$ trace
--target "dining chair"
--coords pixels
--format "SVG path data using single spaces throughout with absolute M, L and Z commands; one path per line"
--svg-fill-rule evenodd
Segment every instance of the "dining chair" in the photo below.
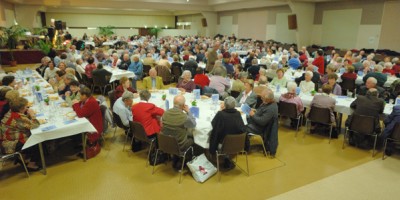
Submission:
M 400 123 L 396 123 L 395 127 L 394 128 L 394 129 L 389 137 L 385 139 L 383 152 L 382 159 L 383 161 L 385 158 L 387 146 L 389 141 L 393 143 L 395 145 L 400 145 Z
M 186 156 L 189 151 L 191 151 L 193 157 L 193 148 L 192 146 L 188 147 L 185 151 L 182 152 L 179 147 L 177 139 L 172 136 L 166 135 L 161 133 L 157 135 L 158 147 L 158 148 L 156 152 L 154 163 L 157 161 L 158 154 L 160 151 L 163 152 L 167 154 L 175 155 L 183 159 L 183 160 L 180 172 L 179 184 L 181 183 L 181 179 L 185 162 Z M 155 164 L 153 166 L 152 174 L 154 174 L 154 171 L 156 164 Z
M 374 137 L 374 143 L 373 147 L 372 156 L 373 158 L 375 155 L 376 146 L 378 135 L 378 133 L 376 133 L 375 124 L 376 119 L 375 117 L 362 115 L 353 114 L 351 118 L 350 124 L 346 129 L 342 146 L 342 149 L 344 149 L 346 140 L 350 139 L 349 138 L 349 132 L 351 131 L 357 134 L 369 135 Z
M 217 172 L 219 172 L 219 180 L 218 178 L 219 182 L 221 178 L 219 159 L 220 156 L 232 155 L 236 155 L 236 159 L 235 163 L 237 166 L 237 158 L 239 153 L 244 153 L 246 157 L 246 161 L 247 171 L 245 171 L 246 175 L 249 176 L 249 172 L 248 161 L 247 153 L 244 149 L 245 147 L 246 133 L 241 133 L 243 134 L 233 135 L 226 135 L 222 143 L 221 149 L 220 149 L 216 151 L 217 165 Z M 239 166 L 238 167 L 241 169 Z
M 330 126 L 329 139 L 329 145 L 331 141 L 331 140 L 333 125 L 332 121 L 331 123 L 331 118 L 330 109 L 328 108 L 321 108 L 313 106 L 310 109 L 310 111 L 306 122 L 306 126 L 307 128 L 309 123 L 311 127 L 311 122 L 319 123 L 322 124 Z M 305 137 L 306 133 L 305 131 L 303 137 Z M 307 129 L 309 130 L 308 127 Z

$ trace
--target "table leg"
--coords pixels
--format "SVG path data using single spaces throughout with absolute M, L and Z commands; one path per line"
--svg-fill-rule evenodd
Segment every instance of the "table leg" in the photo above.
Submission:
M 82 133 L 82 140 L 83 154 L 83 158 L 86 163 L 87 158 L 86 151 L 86 133 Z
M 42 172 L 45 176 L 47 174 L 46 165 L 44 155 L 42 144 L 43 143 L 39 143 L 39 148 L 41 160 L 42 166 L 43 170 L 42 168 Z

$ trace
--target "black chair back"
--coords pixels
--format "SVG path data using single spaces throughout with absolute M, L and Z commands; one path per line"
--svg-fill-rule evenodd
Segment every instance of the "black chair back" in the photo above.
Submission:
M 330 109 L 328 108 L 321 108 L 313 106 L 312 106 L 309 113 L 308 118 L 310 121 L 325 124 L 331 124 L 331 118 Z
M 236 154 L 243 151 L 245 146 L 246 134 L 247 133 L 241 133 L 243 134 L 233 135 L 226 135 L 224 139 L 222 144 L 221 153 L 225 154 L 230 155 Z
M 348 90 L 354 92 L 354 91 L 356 88 L 356 84 L 354 79 L 342 78 L 342 83 L 341 81 L 340 85 L 343 90 Z
M 149 70 L 150 72 L 151 66 L 149 65 L 143 65 L 143 72 L 144 76 L 148 76 L 149 74 Z
M 105 124 L 107 124 L 107 121 L 105 117 L 107 110 L 107 106 L 103 105 L 100 105 L 101 115 L 102 113 L 103 127 L 103 131 L 104 133 L 107 129 L 109 127 Z
M 96 86 L 103 87 L 107 85 L 108 83 L 108 82 L 106 78 L 106 76 L 101 76 L 93 74 L 92 79 L 93 77 L 93 85 Z
M 125 130 L 128 128 L 124 126 L 121 119 L 118 114 L 117 114 L 113 112 L 112 111 L 113 116 L 113 120 L 116 125 L 120 128 L 124 129 Z
M 400 141 L 400 123 L 396 123 L 396 124 L 390 137 L 391 138 L 395 140 Z
M 116 100 L 115 97 L 115 92 L 116 91 L 112 90 L 108 92 L 108 96 L 110 101 L 110 105 L 111 111 Z
M 174 81 L 177 82 L 178 82 L 180 75 L 181 77 L 182 71 L 182 70 L 179 66 L 175 65 L 173 66 L 172 67 L 172 74 L 174 78 Z M 194 77 L 194 74 L 193 75 Z
M 134 121 L 131 124 L 131 130 L 133 130 L 133 134 L 134 138 L 140 141 L 147 142 L 145 143 L 149 143 L 151 142 L 148 138 L 143 126 L 139 123 Z
M 157 135 L 158 146 L 161 151 L 168 154 L 179 155 L 181 154 L 177 140 L 172 136 L 166 135 L 161 133 Z
M 371 135 L 375 133 L 375 117 L 362 115 L 353 114 L 351 118 L 351 121 L 349 127 L 350 130 L 361 134 L 366 134 Z
M 297 118 L 298 116 L 297 109 L 297 105 L 293 103 L 291 103 L 280 101 L 278 106 L 279 114 L 282 116 L 293 118 Z

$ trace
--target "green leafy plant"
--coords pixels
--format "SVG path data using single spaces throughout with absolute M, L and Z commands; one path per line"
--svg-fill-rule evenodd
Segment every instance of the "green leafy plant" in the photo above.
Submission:
M 158 37 L 158 33 L 162 31 L 162 29 L 160 28 L 154 28 L 156 27 L 152 28 L 149 30 L 149 33 L 152 35 L 156 35 L 154 36 Z
M 114 30 L 112 30 L 116 28 L 113 26 L 108 26 L 106 27 L 98 27 L 99 31 L 99 35 L 108 37 L 114 34 Z
M 11 60 L 14 61 L 14 58 L 13 53 L 11 50 L 16 48 L 19 38 L 25 36 L 27 29 L 24 28 L 18 25 L 14 25 L 8 28 L 4 27 L 0 27 L 0 31 L 1 33 L 0 37 L 2 42 L 6 42 L 6 45 L 7 47 L 10 51 Z
M 39 40 L 37 43 L 39 49 L 47 56 L 51 50 L 52 45 L 50 41 L 44 40 Z
M 193 107 L 197 106 L 197 101 L 195 100 L 191 102 L 192 106 L 195 106 Z
M 32 30 L 32 34 L 35 35 L 47 35 L 48 31 L 49 30 L 45 27 L 40 27 L 42 28 L 33 28 Z

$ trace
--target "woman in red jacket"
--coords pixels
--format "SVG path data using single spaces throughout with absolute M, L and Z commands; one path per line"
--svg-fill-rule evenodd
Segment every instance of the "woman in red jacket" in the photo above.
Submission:
M 81 97 L 80 95 L 80 101 L 74 100 L 73 103 L 73 109 L 76 113 L 78 117 L 82 118 L 83 117 L 87 118 L 92 125 L 94 126 L 97 131 L 98 132 L 94 133 L 88 134 L 88 137 L 89 143 L 95 143 L 100 137 L 103 130 L 103 121 L 101 112 L 99 104 L 97 100 L 93 97 L 90 89 L 86 87 L 80 90 Z
M 204 86 L 208 86 L 210 82 L 210 81 L 207 75 L 204 74 L 204 70 L 200 67 L 199 66 L 196 70 L 196 75 L 194 77 L 194 83 L 197 85 L 201 86 L 201 88 L 204 88 Z
M 160 120 L 159 120 L 164 113 L 164 110 L 158 107 L 151 103 L 148 103 L 149 98 L 150 100 L 151 95 L 148 90 L 142 90 L 139 94 L 141 101 L 133 106 L 132 108 L 133 120 L 134 121 L 141 123 L 148 137 L 153 137 L 157 136 L 155 134 L 160 132 L 161 127 L 160 126 Z
M 121 77 L 120 81 L 119 79 L 120 85 L 116 87 L 115 92 L 115 99 L 116 99 L 120 98 L 125 91 L 129 91 L 133 93 L 137 93 L 137 91 L 131 87 L 131 83 L 127 77 Z
M 318 72 L 321 74 L 319 75 L 323 75 L 325 74 L 324 63 L 324 58 L 323 54 L 324 54 L 322 50 L 318 50 L 317 52 L 317 56 L 313 62 L 312 63 L 313 65 L 318 67 Z

